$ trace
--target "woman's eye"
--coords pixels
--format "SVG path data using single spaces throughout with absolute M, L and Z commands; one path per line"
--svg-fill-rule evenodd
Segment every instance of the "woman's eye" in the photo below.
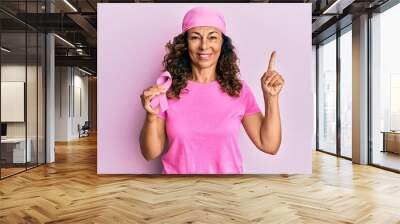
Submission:
M 197 36 L 193 36 L 190 38 L 191 40 L 198 39 L 198 37 Z
M 213 40 L 218 38 L 214 36 L 211 36 L 210 39 L 214 39 Z

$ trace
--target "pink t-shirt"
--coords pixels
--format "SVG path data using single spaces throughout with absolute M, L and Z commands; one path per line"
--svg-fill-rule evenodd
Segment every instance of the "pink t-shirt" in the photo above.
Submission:
M 175 99 L 168 99 L 168 110 L 164 112 L 160 112 L 158 116 L 166 120 L 166 129 L 168 140 L 168 151 L 162 155 L 163 174 L 239 174 L 243 172 L 242 162 L 242 158 L 239 147 L 238 140 L 242 117 L 248 115 L 260 112 L 259 107 L 252 92 L 247 83 L 242 80 L 242 88 L 240 97 L 233 97 L 222 91 L 218 82 L 214 81 L 209 83 L 200 83 L 189 80 L 187 85 L 181 92 L 179 100 Z

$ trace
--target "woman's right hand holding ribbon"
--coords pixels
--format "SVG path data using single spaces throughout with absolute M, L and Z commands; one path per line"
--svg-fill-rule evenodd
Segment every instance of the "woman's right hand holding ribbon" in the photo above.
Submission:
M 160 112 L 160 107 L 152 108 L 151 104 L 151 100 L 155 97 L 160 95 L 166 93 L 167 90 L 163 85 L 159 84 L 158 85 L 154 85 L 144 90 L 140 96 L 143 108 L 144 108 L 147 113 L 147 114 L 151 114 L 156 115 Z

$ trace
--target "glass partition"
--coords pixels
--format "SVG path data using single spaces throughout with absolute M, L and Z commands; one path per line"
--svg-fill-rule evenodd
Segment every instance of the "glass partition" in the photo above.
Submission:
M 27 145 L 27 150 L 30 151 L 31 160 L 27 164 L 28 168 L 32 167 L 37 165 L 38 151 L 37 137 L 38 127 L 37 123 L 38 121 L 37 116 L 38 118 L 38 101 L 37 103 L 38 93 L 37 83 L 38 77 L 38 51 L 37 47 L 38 43 L 38 37 L 37 32 L 27 32 L 27 53 L 28 51 L 27 60 L 27 82 L 26 80 L 27 88 L 26 110 L 27 112 L 27 140 L 26 138 Z
M 1 175 L 4 177 L 20 172 L 26 169 L 26 162 L 31 162 L 31 151 L 26 149 L 26 108 L 25 104 L 26 96 L 26 78 L 27 70 L 26 61 L 27 57 L 26 46 L 26 32 L 3 33 L 1 35 L 1 45 L 2 49 L 1 56 L 1 100 L 1 104 L 0 108 L 1 114 L 2 135 L 0 148 L 1 152 Z
M 0 177 L 1 179 L 39 165 L 45 163 L 45 61 L 46 57 L 45 46 L 46 42 L 45 35 L 35 28 L 13 17 L 13 13 L 8 14 L 0 11 L 0 45 L 1 49 L 0 64 L 0 88 L 1 92 L 0 103 L 1 138 L 0 151 Z M 16 17 L 23 16 L 25 12 L 32 13 L 41 13 L 45 12 L 44 5 L 45 1 L 0 1 L 0 7 L 8 9 L 14 9 Z
M 37 160 L 39 165 L 44 164 L 46 160 L 45 141 L 45 92 L 46 94 L 45 87 L 46 87 L 45 80 L 46 82 L 45 76 L 46 54 L 45 49 L 46 41 L 44 33 L 38 33 L 38 63 L 37 67 L 38 71 L 37 80 L 37 103 L 38 101 L 37 110 L 37 126 L 38 130 L 37 137 L 37 146 L 38 152 Z

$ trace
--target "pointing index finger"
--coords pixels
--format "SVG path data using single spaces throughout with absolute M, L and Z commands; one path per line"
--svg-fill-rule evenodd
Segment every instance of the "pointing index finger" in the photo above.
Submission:
M 276 53 L 274 50 L 271 54 L 268 66 L 268 71 L 270 71 L 275 70 L 276 58 Z

